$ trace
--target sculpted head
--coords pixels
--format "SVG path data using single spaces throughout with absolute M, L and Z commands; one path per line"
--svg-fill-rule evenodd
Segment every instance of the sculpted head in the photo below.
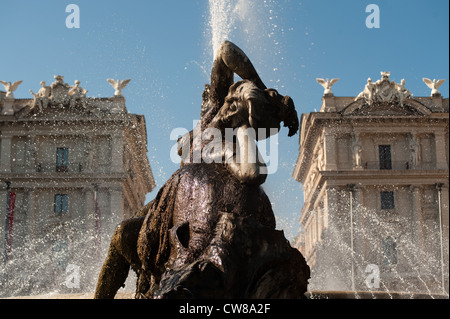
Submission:
M 243 126 L 252 127 L 258 134 L 258 129 L 266 129 L 266 133 L 263 137 L 257 135 L 257 139 L 266 138 L 270 136 L 272 131 L 271 128 L 276 128 L 278 133 L 280 126 L 280 122 L 284 121 L 284 126 L 289 127 L 289 136 L 294 135 L 298 129 L 298 119 L 292 99 L 290 97 L 280 95 L 275 89 L 269 89 L 263 90 L 256 86 L 253 82 L 247 80 L 243 80 L 237 82 L 230 87 L 229 92 L 222 107 L 214 120 L 217 125 L 222 128 L 235 128 Z

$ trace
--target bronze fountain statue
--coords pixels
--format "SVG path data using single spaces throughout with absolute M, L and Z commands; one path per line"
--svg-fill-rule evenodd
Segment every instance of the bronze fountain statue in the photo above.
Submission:
M 297 249 L 292 248 L 282 232 L 275 229 L 275 217 L 269 199 L 260 186 L 266 179 L 265 163 L 258 156 L 255 140 L 263 139 L 279 131 L 281 121 L 289 130 L 289 136 L 296 135 L 299 126 L 298 117 L 291 97 L 281 95 L 275 90 L 266 88 L 249 59 L 244 52 L 231 42 L 225 41 L 221 46 L 215 58 L 211 76 L 211 84 L 206 86 L 203 96 L 201 130 L 214 129 L 223 133 L 228 127 L 236 131 L 236 138 L 231 140 L 223 139 L 220 154 L 213 154 L 223 161 L 194 160 L 196 148 L 203 149 L 209 141 L 204 139 L 196 145 L 192 132 L 179 140 L 179 148 L 182 159 L 182 165 L 161 188 L 155 199 L 148 204 L 133 218 L 123 221 L 117 228 L 112 238 L 108 254 L 100 273 L 94 298 L 113 298 L 127 278 L 130 266 L 137 274 L 136 298 L 303 298 L 307 288 L 310 270 L 303 257 Z M 240 76 L 242 80 L 234 83 L 234 73 Z M 189 153 L 182 152 L 183 145 L 189 145 Z

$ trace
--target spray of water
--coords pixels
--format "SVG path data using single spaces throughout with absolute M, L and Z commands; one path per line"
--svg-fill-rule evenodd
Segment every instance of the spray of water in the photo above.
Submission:
M 82 217 L 52 224 L 48 223 L 42 235 L 37 238 L 29 234 L 22 238 L 14 237 L 13 242 L 23 241 L 21 245 L 14 245 L 7 262 L 2 259 L 0 269 L 0 298 L 19 296 L 47 296 L 64 293 L 85 293 L 94 291 L 98 276 L 107 252 L 112 232 L 114 227 L 105 223 L 105 230 L 98 234 L 93 232 L 91 223 L 85 217 Z M 130 271 L 130 278 L 126 284 L 126 292 L 134 292 L 136 276 Z
M 214 57 L 222 41 L 229 38 L 231 31 L 233 23 L 231 17 L 227 14 L 231 9 L 231 2 L 225 1 L 213 0 L 209 0 L 210 12 L 210 26 L 212 35 L 212 45 L 213 53 Z
M 422 247 L 417 241 L 410 228 L 414 227 L 408 217 L 399 215 L 389 216 L 360 205 L 356 205 L 355 210 L 356 214 L 353 226 L 354 236 L 354 245 L 351 245 L 349 216 L 337 213 L 343 208 L 339 206 L 331 207 L 328 226 L 320 236 L 320 240 L 316 244 L 315 266 L 312 271 L 309 290 L 328 291 L 332 290 L 347 291 L 355 291 L 355 298 L 357 298 L 357 291 L 381 291 L 392 297 L 394 292 L 401 292 L 414 298 L 417 293 L 432 296 L 442 293 L 440 277 L 438 241 L 434 238 L 429 239 Z M 379 287 L 372 287 L 366 283 L 368 265 L 375 265 L 380 268 Z M 424 232 L 432 236 L 439 233 L 437 222 L 429 222 L 424 224 Z M 385 238 L 391 238 L 393 246 L 387 252 Z M 443 248 L 448 255 L 448 244 Z M 354 274 L 350 271 L 354 267 Z
M 223 40 L 229 40 L 235 43 L 239 46 L 251 57 L 252 61 L 262 77 L 267 81 L 270 86 L 276 88 L 276 84 L 280 82 L 276 74 L 283 60 L 282 51 L 282 39 L 286 30 L 279 18 L 282 9 L 276 1 L 272 0 L 257 1 L 253 0 L 232 0 L 228 1 L 214 0 L 209 0 L 209 19 L 207 27 L 207 33 L 210 39 L 207 47 L 212 49 L 213 57 Z M 271 74 L 266 72 L 275 72 Z

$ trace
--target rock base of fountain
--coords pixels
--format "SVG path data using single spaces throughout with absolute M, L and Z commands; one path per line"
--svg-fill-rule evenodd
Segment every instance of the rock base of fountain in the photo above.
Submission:
M 177 171 L 162 188 L 153 202 L 144 209 L 145 216 L 126 221 L 119 226 L 112 239 L 110 251 L 100 274 L 95 298 L 112 298 L 125 279 L 130 265 L 138 272 L 137 298 L 178 299 L 284 299 L 303 298 L 307 288 L 310 271 L 301 253 L 290 245 L 282 231 L 275 230 L 275 218 L 269 198 L 259 186 L 242 183 L 221 164 L 189 164 Z

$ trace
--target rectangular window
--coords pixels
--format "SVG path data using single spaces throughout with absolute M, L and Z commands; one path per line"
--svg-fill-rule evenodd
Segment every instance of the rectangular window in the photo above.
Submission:
M 55 213 L 59 213 L 59 214 L 68 212 L 68 195 L 66 194 L 57 194 L 56 196 L 55 194 L 54 205 L 54 209 Z
M 57 172 L 67 172 L 68 170 L 68 166 L 69 162 L 68 158 L 69 154 L 69 149 L 67 148 L 57 148 L 56 159 L 56 168 Z
M 397 264 L 397 253 L 396 244 L 395 240 L 391 237 L 387 237 L 382 240 L 382 250 L 383 264 L 386 265 L 393 265 Z
M 390 191 L 384 191 L 382 192 L 381 193 L 381 209 L 384 210 L 394 209 L 395 208 L 394 199 L 394 192 Z
M 389 145 L 379 145 L 379 157 L 380 169 L 385 169 L 389 170 L 392 169 L 391 149 L 391 146 Z
M 53 245 L 53 262 L 55 267 L 62 270 L 66 269 L 67 265 L 67 261 L 68 247 L 67 242 L 63 240 L 64 241 L 56 241 Z

